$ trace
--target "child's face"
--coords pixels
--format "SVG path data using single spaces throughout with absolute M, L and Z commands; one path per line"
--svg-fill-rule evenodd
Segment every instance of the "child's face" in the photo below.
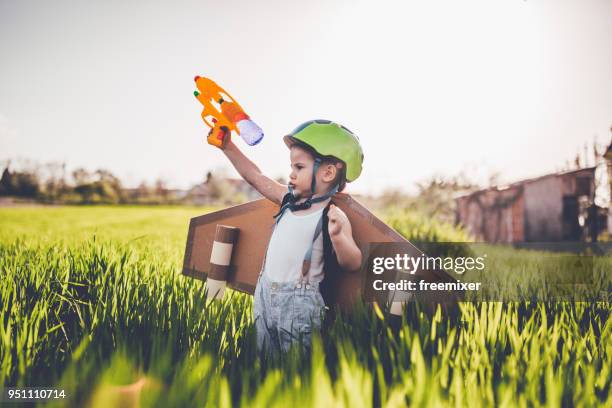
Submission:
M 289 177 L 289 185 L 294 189 L 294 194 L 298 197 L 303 197 L 308 196 L 311 191 L 312 174 L 314 163 L 314 159 L 310 153 L 303 149 L 297 146 L 293 146 L 290 150 L 291 170 Z

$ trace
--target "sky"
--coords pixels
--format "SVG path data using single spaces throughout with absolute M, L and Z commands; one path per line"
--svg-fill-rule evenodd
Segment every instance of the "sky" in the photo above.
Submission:
M 161 178 L 171 186 L 184 188 L 203 180 L 206 171 L 221 172 L 231 166 L 222 153 L 204 142 L 208 129 L 200 118 L 201 106 L 193 96 L 195 75 L 210 77 L 232 94 L 266 133 L 262 142 L 252 148 L 236 138 L 236 144 L 267 174 L 275 178 L 289 174 L 289 155 L 281 137 L 306 119 L 323 118 L 340 122 L 359 136 L 365 155 L 363 175 L 349 186 L 348 192 L 375 193 L 391 187 L 413 191 L 417 182 L 437 174 L 451 176 L 463 171 L 478 181 L 497 171 L 502 181 L 513 181 L 557 171 L 596 137 L 601 145 L 610 143 L 612 119 L 612 0 L 402 1 L 347 1 L 343 0 L 182 2 L 130 1 L 0 1 L 0 158 L 66 162 L 69 168 L 109 169 L 131 186 Z

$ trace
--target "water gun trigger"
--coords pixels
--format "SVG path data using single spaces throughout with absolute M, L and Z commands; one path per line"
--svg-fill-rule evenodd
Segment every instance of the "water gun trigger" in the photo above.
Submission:
M 211 129 L 214 128 L 217 122 L 217 120 L 211 115 L 206 112 L 206 110 L 203 110 L 201 116 L 206 125 L 210 127 Z

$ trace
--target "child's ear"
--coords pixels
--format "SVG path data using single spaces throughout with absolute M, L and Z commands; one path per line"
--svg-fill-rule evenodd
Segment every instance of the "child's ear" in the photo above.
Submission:
M 338 171 L 337 165 L 331 164 L 329 164 L 325 166 L 325 170 L 323 175 L 324 179 L 326 182 L 330 182 L 334 180 Z

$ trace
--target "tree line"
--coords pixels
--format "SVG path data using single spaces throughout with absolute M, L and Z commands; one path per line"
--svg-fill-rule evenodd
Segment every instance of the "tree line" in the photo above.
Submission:
M 90 171 L 82 167 L 68 172 L 65 163 L 54 162 L 43 164 L 27 161 L 15 166 L 8 160 L 5 165 L 0 165 L 3 170 L 0 179 L 0 197 L 11 197 L 17 200 L 32 201 L 48 204 L 182 204 L 209 205 L 232 205 L 248 201 L 260 196 L 242 180 L 230 179 L 224 169 L 207 173 L 203 178 L 202 182 L 187 190 L 169 188 L 166 182 L 160 178 L 150 184 L 143 181 L 135 188 L 125 187 L 119 178 L 110 171 L 105 169 Z

